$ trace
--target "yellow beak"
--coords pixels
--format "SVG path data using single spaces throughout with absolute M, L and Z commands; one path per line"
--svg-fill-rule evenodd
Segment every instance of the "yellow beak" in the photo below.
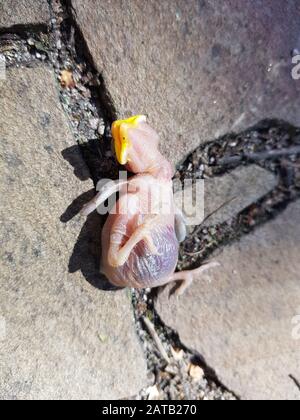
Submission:
M 128 161 L 128 151 L 130 146 L 130 142 L 128 138 L 128 129 L 135 127 L 140 123 L 146 121 L 146 117 L 142 115 L 138 115 L 124 120 L 119 120 L 115 121 L 112 125 L 112 136 L 114 140 L 114 145 L 117 159 L 120 164 L 125 165 Z

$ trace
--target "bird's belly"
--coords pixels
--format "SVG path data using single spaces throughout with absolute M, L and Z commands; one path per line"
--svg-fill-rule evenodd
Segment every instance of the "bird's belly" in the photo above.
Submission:
M 173 274 L 177 264 L 178 258 L 179 245 L 175 234 L 173 226 L 167 226 L 163 225 L 158 227 L 151 232 L 152 239 L 157 249 L 157 253 L 153 254 L 149 249 L 146 243 L 142 241 L 133 249 L 127 261 L 123 266 L 115 268 L 105 265 L 101 268 L 103 272 L 114 285 L 122 287 L 147 288 L 155 287 L 163 284 L 166 278 Z

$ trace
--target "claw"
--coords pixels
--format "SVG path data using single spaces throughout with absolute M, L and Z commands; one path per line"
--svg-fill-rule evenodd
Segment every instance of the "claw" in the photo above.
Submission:
M 179 286 L 174 286 L 176 287 L 172 288 L 169 294 L 169 299 L 173 294 L 175 295 L 177 299 L 181 296 L 183 295 L 186 290 L 192 283 L 195 277 L 210 269 L 221 266 L 220 265 L 220 263 L 216 262 L 211 262 L 205 264 L 198 268 L 194 270 L 178 272 L 179 273 L 174 273 L 170 278 L 168 282 L 177 281 L 181 280 L 181 282 Z

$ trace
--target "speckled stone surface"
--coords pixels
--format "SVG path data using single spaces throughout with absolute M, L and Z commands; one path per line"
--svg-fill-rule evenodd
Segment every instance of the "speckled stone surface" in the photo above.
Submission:
M 214 139 L 231 131 L 239 131 L 252 125 L 264 118 L 281 118 L 300 125 L 300 82 L 292 79 L 292 50 L 300 50 L 300 4 L 298 0 L 217 1 L 213 0 L 169 0 L 165 1 L 147 0 L 72 0 L 76 19 L 84 36 L 97 68 L 101 72 L 112 103 L 120 117 L 138 113 L 148 114 L 150 124 L 157 128 L 162 138 L 162 149 L 166 156 L 174 162 L 178 162 L 201 143 Z
M 189 187 L 184 191 L 180 191 L 175 194 L 175 203 L 177 207 L 182 208 L 186 222 L 190 226 L 201 225 L 203 226 L 216 225 L 230 220 L 243 210 L 248 206 L 256 202 L 266 194 L 272 190 L 277 184 L 277 179 L 274 174 L 256 165 L 252 165 L 244 167 L 242 166 L 220 177 L 209 178 L 202 181 L 198 184 Z M 197 200 L 193 200 L 192 197 L 197 197 Z M 199 187 L 199 193 L 196 192 Z
M 9 29 L 13 28 L 17 26 L 22 26 L 27 25 L 32 26 L 34 25 L 44 27 L 46 28 L 49 23 L 50 18 L 50 14 L 49 7 L 47 0 L 0 0 L 0 30 Z
M 242 399 L 300 399 L 300 393 L 295 381 L 299 381 L 300 375 L 300 262 L 299 258 L 300 242 L 300 201 L 292 204 L 273 221 L 268 223 L 240 241 L 226 248 L 216 256 L 221 266 L 212 270 L 209 274 L 195 280 L 193 284 L 179 300 L 169 298 L 167 288 L 159 298 L 157 304 L 157 310 L 165 324 L 175 329 L 186 346 L 200 353 L 204 358 L 207 364 L 213 368 L 221 382 Z
M 91 261 L 88 241 L 92 230 L 100 232 L 100 227 L 93 215 L 87 222 L 75 212 L 71 205 L 82 193 L 82 204 L 87 201 L 86 192 L 94 187 L 70 132 L 66 118 L 59 101 L 54 74 L 46 67 L 36 67 L 31 69 L 21 68 L 7 71 L 7 81 L 1 81 L 0 112 L 0 193 L 1 197 L 0 214 L 0 242 L 1 278 L 0 303 L 0 399 L 112 399 L 128 397 L 137 393 L 145 384 L 146 366 L 142 350 L 136 336 L 130 299 L 127 291 L 107 292 L 92 286 L 91 276 L 95 270 L 96 261 Z M 68 161 L 62 157 L 68 155 Z

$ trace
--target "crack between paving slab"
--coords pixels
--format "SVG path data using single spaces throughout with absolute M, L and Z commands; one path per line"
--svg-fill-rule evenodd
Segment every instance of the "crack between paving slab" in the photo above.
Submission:
M 300 392 L 300 383 L 293 375 L 289 375 L 290 380 L 291 379 L 298 389 Z
M 71 130 L 80 149 L 84 160 L 88 167 L 95 186 L 100 179 L 105 178 L 113 179 L 117 178 L 119 168 L 111 152 L 111 143 L 110 128 L 112 121 L 116 119 L 116 111 L 112 105 L 112 101 L 106 89 L 102 76 L 98 71 L 83 35 L 76 21 L 76 15 L 70 0 L 64 0 L 60 1 L 63 22 L 58 25 L 58 11 L 53 9 L 55 4 L 52 0 L 48 0 L 54 22 L 53 33 L 59 33 L 60 37 L 53 40 L 62 44 L 54 60 L 59 62 L 59 67 L 55 69 L 60 89 L 60 100 L 71 124 Z M 71 72 L 76 84 L 76 89 L 81 93 L 74 99 L 71 92 L 68 96 L 68 89 L 62 89 L 60 77 L 64 70 Z M 99 120 L 99 125 L 103 124 L 101 133 L 98 127 L 90 130 L 88 118 Z M 105 161 L 109 162 L 108 168 L 103 169 Z M 81 111 L 77 112 L 77 107 L 82 107 Z M 84 107 L 90 111 L 85 112 Z
M 20 66 L 31 67 L 37 65 L 49 63 L 49 32 L 42 32 L 40 31 L 35 33 L 25 30 L 21 33 L 3 32 L 0 35 L 0 54 L 5 60 L 5 65 L 7 69 Z
M 77 14 L 72 4 L 72 0 L 61 0 L 61 2 L 65 7 L 69 16 L 70 20 L 70 24 L 75 28 L 75 32 L 77 35 L 77 44 L 81 50 L 81 54 L 83 54 L 93 70 L 98 68 L 91 53 L 81 29 L 77 22 L 76 18 Z M 103 107 L 102 111 L 104 111 L 106 119 L 110 124 L 117 119 L 117 112 L 114 106 L 112 98 L 109 92 L 106 87 L 104 79 L 101 73 L 97 72 L 101 87 L 100 93 L 100 97 Z M 47 0 L 50 2 L 52 0 Z
M 294 155 L 287 158 L 274 159 L 259 162 L 259 166 L 274 173 L 278 180 L 275 188 L 239 213 L 232 216 L 232 219 L 215 226 L 197 226 L 182 245 L 180 253 L 180 269 L 197 267 L 217 250 L 240 239 L 247 234 L 251 233 L 258 227 L 275 218 L 286 209 L 289 204 L 300 197 L 300 169 L 299 156 Z M 226 155 L 228 147 L 228 156 L 239 155 L 241 150 L 246 149 L 264 150 L 267 144 L 268 148 L 280 149 L 287 146 L 291 148 L 300 144 L 300 129 L 283 121 L 275 120 L 265 120 L 239 134 L 231 133 L 221 138 L 203 145 L 190 155 L 179 170 L 179 177 L 183 176 L 187 167 L 192 167 L 191 172 L 186 174 L 193 179 L 199 179 L 222 176 L 241 166 L 241 163 L 234 164 L 229 167 L 218 165 L 218 158 Z M 194 176 L 197 172 L 192 163 L 196 158 L 196 167 L 206 166 L 200 177 Z M 235 145 L 231 148 L 227 146 L 231 141 Z M 198 243 L 194 242 L 195 237 L 201 239 Z M 242 165 L 251 165 L 251 162 L 246 162 Z
M 38 33 L 42 32 L 47 33 L 49 29 L 49 25 L 42 23 L 38 23 L 36 24 L 18 24 L 8 27 L 4 27 L 0 28 L 0 35 L 7 34 L 16 34 L 20 36 L 25 37 L 29 34 Z
M 158 313 L 155 307 L 155 300 L 148 304 L 148 311 L 151 311 L 151 317 L 157 331 L 163 330 L 165 335 L 166 335 L 173 348 L 178 348 L 183 350 L 190 356 L 190 360 L 192 364 L 199 366 L 203 369 L 205 377 L 208 381 L 208 382 L 212 382 L 218 386 L 223 392 L 227 392 L 234 396 L 236 400 L 242 399 L 234 391 L 230 389 L 221 381 L 216 372 L 206 361 L 204 357 L 196 350 L 192 349 L 188 347 L 181 341 L 179 333 L 164 323 Z M 141 319 L 140 319 L 136 313 L 137 322 L 142 323 Z

